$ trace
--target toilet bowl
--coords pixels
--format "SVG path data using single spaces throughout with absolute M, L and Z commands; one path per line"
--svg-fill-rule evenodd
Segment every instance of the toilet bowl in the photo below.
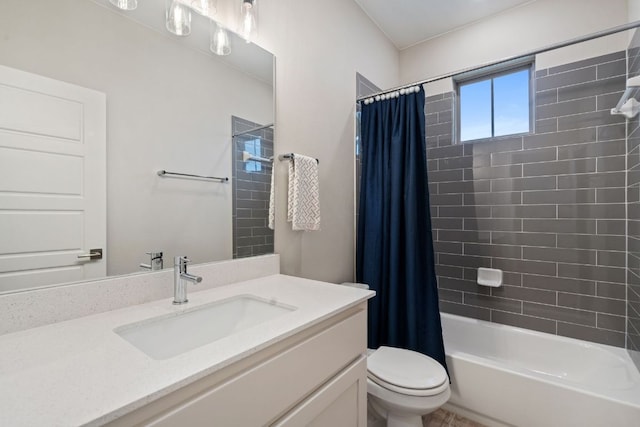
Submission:
M 422 427 L 422 417 L 434 411 L 446 403 L 450 396 L 449 379 L 445 370 L 438 362 L 427 356 L 410 350 L 382 346 L 376 350 L 370 352 L 367 359 L 368 376 L 367 385 L 369 412 L 386 421 L 386 425 L 390 427 Z

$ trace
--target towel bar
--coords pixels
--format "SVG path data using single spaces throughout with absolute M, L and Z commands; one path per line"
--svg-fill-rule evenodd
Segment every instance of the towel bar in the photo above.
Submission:
M 243 162 L 251 161 L 255 161 L 271 163 L 273 161 L 272 158 L 267 158 L 253 155 L 247 151 L 243 151 Z
M 283 154 L 279 155 L 279 160 L 293 159 L 295 157 L 295 153 L 285 153 L 287 154 Z M 316 158 L 317 163 L 319 164 L 319 159 Z
M 171 172 L 165 170 L 161 170 L 157 172 L 157 176 L 164 177 L 171 177 L 175 178 L 184 177 L 216 181 L 221 182 L 225 182 L 229 181 L 229 177 L 218 177 L 206 176 L 190 174 Z

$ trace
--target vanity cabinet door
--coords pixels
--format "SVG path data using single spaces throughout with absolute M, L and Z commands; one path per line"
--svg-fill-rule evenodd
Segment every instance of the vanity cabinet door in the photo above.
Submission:
M 363 356 L 335 377 L 288 414 L 272 425 L 279 427 L 296 427 L 300 426 L 319 427 L 365 427 L 367 422 L 366 401 L 367 397 L 366 384 L 367 379 L 366 362 L 367 357 Z

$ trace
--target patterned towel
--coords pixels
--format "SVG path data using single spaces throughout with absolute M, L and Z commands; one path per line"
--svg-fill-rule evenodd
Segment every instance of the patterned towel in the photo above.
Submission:
M 268 220 L 268 228 L 274 231 L 275 227 L 275 189 L 274 184 L 275 178 L 274 180 L 275 172 L 275 162 L 272 166 L 271 176 L 270 189 L 269 203 Z
M 292 230 L 315 231 L 320 230 L 320 213 L 319 190 L 318 165 L 317 160 L 311 157 L 295 154 L 289 161 L 288 205 L 288 210 L 287 221 L 292 223 Z

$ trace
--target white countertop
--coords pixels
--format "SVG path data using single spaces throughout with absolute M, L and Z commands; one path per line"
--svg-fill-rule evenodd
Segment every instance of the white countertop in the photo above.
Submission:
M 0 336 L 0 426 L 57 426 L 100 425 L 113 420 L 152 401 L 216 371 L 348 308 L 367 300 L 374 292 L 282 275 L 274 275 L 189 294 L 189 303 L 182 306 L 173 306 L 170 298 Z M 242 294 L 250 294 L 299 308 L 279 317 L 169 359 L 155 361 L 113 332 L 115 328 L 150 318 L 191 309 L 197 306 Z

